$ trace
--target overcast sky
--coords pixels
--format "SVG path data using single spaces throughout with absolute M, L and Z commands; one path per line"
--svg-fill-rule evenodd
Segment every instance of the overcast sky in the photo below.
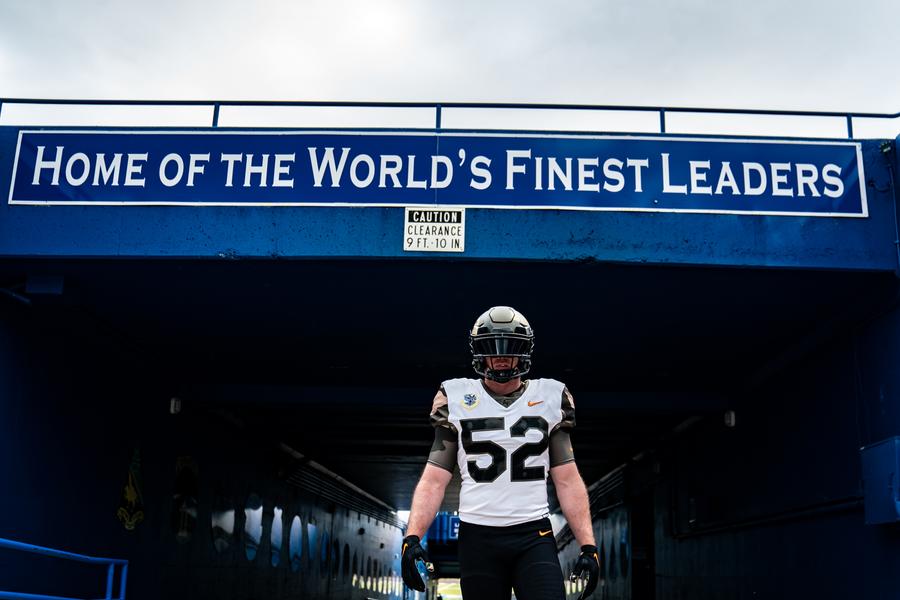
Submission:
M 886 112 L 900 112 L 900 0 L 862 0 L 852 3 L 829 0 L 611 0 L 562 2 L 416 1 L 239 2 L 133 1 L 0 0 L 0 97 L 213 99 L 487 101 L 698 106 Z

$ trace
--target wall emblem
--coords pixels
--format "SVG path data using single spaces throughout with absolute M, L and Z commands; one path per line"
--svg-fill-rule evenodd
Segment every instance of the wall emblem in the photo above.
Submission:
M 144 518 L 144 510 L 140 471 L 140 449 L 135 449 L 129 469 L 127 480 L 125 484 L 117 513 L 117 517 L 126 529 L 132 532 Z

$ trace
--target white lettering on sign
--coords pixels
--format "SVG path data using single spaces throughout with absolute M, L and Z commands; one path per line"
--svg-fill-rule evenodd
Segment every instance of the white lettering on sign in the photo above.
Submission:
M 860 144 L 776 141 L 596 137 L 550 139 L 522 136 L 447 135 L 448 144 L 424 144 L 414 136 L 389 134 L 384 152 L 378 150 L 381 137 L 319 132 L 266 139 L 257 132 L 251 148 L 241 148 L 237 134 L 227 133 L 227 143 L 214 136 L 176 137 L 190 132 L 136 132 L 20 131 L 9 197 L 9 204 L 60 204 L 310 206 L 396 206 L 431 201 L 436 203 L 417 210 L 444 211 L 463 207 L 728 213 L 768 215 L 867 216 L 862 155 Z M 436 236 L 433 241 L 408 242 L 427 251 L 462 251 L 463 237 L 450 223 L 417 223 L 405 237 Z M 731 153 L 725 142 L 742 143 L 755 152 Z M 110 135 L 106 151 L 98 151 L 96 135 Z M 762 144 L 773 144 L 769 161 Z
M 103 185 L 118 186 L 122 153 L 116 153 L 108 162 L 105 154 L 99 153 L 93 158 L 82 152 L 75 152 L 63 162 L 64 146 L 56 146 L 53 158 L 45 158 L 46 146 L 37 146 L 35 166 L 31 185 L 37 186 L 42 184 L 41 180 L 49 171 L 50 185 L 60 186 L 60 174 L 62 170 L 66 186 L 75 187 L 86 185 L 90 179 L 94 187 L 99 186 L 102 179 Z M 143 165 L 148 159 L 148 153 L 127 154 L 127 164 L 124 185 L 144 187 L 145 181 L 141 176 Z
M 465 246 L 465 208 L 444 208 L 429 206 L 427 207 L 406 207 L 404 223 L 404 251 L 421 252 L 464 252 Z

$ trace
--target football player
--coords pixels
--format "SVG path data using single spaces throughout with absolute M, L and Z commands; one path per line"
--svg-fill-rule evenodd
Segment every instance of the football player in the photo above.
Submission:
M 434 399 L 430 417 L 436 436 L 427 463 L 414 494 L 401 560 L 403 580 L 411 589 L 426 590 L 416 562 L 428 560 L 420 542 L 442 502 L 446 487 L 456 466 L 461 472 L 459 550 L 462 594 L 465 600 L 508 600 L 513 589 L 518 600 L 565 600 L 565 590 L 549 516 L 546 477 L 552 477 L 562 511 L 582 550 L 572 576 L 589 578 L 581 599 L 591 596 L 599 577 L 599 562 L 593 532 L 586 489 L 575 464 L 569 434 L 574 425 L 574 400 L 562 382 L 550 379 L 522 379 L 530 370 L 535 335 L 525 317 L 511 307 L 500 306 L 489 309 L 477 319 L 469 335 L 474 369 L 480 379 L 454 379 L 443 382 Z

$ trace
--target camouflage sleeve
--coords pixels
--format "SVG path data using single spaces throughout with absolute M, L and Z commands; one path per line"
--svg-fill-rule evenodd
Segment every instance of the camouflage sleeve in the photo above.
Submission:
M 449 471 L 453 472 L 457 461 L 458 443 L 457 431 L 455 427 L 449 420 L 449 411 L 448 402 L 445 391 L 441 388 L 435 396 L 430 416 L 430 421 L 435 430 L 435 437 L 428 458 L 428 462 Z
M 449 409 L 447 396 L 442 386 L 435 395 L 430 415 L 430 421 L 432 426 L 436 428 L 447 428 L 455 434 L 457 432 L 456 427 L 449 421 Z
M 434 441 L 428 457 L 427 462 L 442 468 L 452 473 L 457 463 L 458 441 L 457 435 L 448 428 L 444 427 L 436 427 Z
M 571 442 L 570 433 L 575 424 L 574 405 L 574 400 L 567 388 L 563 389 L 561 401 L 561 420 L 554 428 L 551 432 L 549 445 L 550 463 L 551 468 L 557 466 L 570 462 L 575 460 L 574 454 Z
M 561 420 L 553 429 L 552 433 L 558 430 L 571 431 L 575 425 L 575 420 L 574 401 L 573 397 L 566 387 L 564 388 L 562 393 L 561 404 Z
M 575 459 L 570 437 L 568 430 L 558 429 L 551 434 L 549 446 L 550 464 L 551 468 L 574 461 Z

